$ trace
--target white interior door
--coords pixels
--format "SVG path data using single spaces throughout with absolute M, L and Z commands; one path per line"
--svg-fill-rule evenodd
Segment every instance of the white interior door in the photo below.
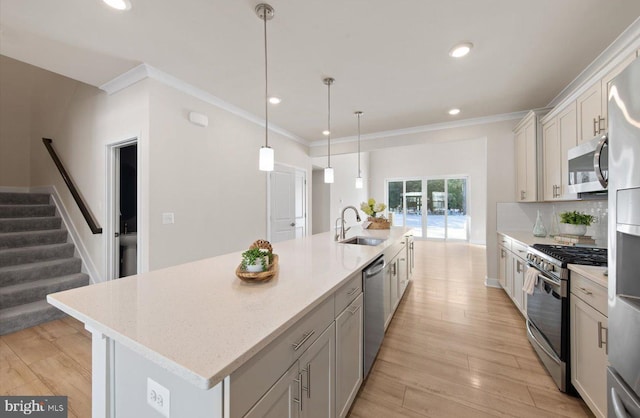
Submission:
M 295 237 L 299 238 L 306 235 L 306 173 L 301 170 L 295 170 L 295 198 Z
M 306 233 L 306 172 L 290 167 L 276 165 L 274 171 L 270 173 L 270 220 L 271 242 L 277 242 L 304 236 Z

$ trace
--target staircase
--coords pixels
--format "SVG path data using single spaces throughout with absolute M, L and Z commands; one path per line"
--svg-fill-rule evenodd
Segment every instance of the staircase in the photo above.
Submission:
M 56 206 L 50 203 L 50 196 L 46 194 L 20 193 L 0 193 L 0 336 L 45 322 L 63 317 L 64 313 L 46 302 L 47 294 L 82 286 L 89 284 L 89 276 L 81 272 L 81 259 L 74 256 L 75 250 L 74 243 L 67 243 L 67 232 L 62 226 L 61 218 L 56 215 Z

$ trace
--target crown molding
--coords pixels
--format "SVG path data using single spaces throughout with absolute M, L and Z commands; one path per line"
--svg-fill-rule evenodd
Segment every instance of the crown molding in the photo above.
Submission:
M 381 138 L 386 138 L 421 133 L 458 128 L 481 125 L 512 120 L 521 119 L 527 115 L 530 111 L 521 111 L 516 112 L 459 120 L 455 121 L 431 124 L 407 128 L 398 129 L 394 130 L 384 131 L 361 135 L 361 141 L 373 140 Z M 335 139 L 331 141 L 333 144 L 353 142 L 357 141 L 357 136 L 349 136 Z M 326 139 L 311 142 L 309 147 L 318 147 L 326 145 Z
M 576 99 L 596 82 L 599 82 L 602 78 L 631 54 L 635 52 L 640 46 L 640 16 L 607 47 L 570 83 L 555 97 L 551 101 L 546 107 L 555 108 L 545 116 L 545 120 L 552 118 L 557 114 L 568 104 Z
M 265 119 L 257 116 L 225 101 L 207 92 L 180 79 L 147 64 L 143 63 L 107 82 L 98 87 L 110 95 L 127 88 L 134 84 L 147 78 L 157 81 L 198 99 L 265 128 Z M 301 144 L 308 146 L 310 142 L 277 125 L 269 123 L 269 131 L 276 133 Z

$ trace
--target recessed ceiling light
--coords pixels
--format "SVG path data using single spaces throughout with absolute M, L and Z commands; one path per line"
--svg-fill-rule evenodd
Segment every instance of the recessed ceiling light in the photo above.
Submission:
M 457 108 L 453 108 L 448 111 L 449 115 L 457 115 L 459 114 L 461 110 Z
M 121 10 L 122 11 L 131 9 L 131 2 L 128 0 L 102 0 L 104 3 L 113 8 L 117 10 Z
M 331 132 L 327 130 L 323 130 L 322 133 L 324 136 L 328 136 L 330 133 Z
M 277 97 L 273 96 L 269 98 L 269 102 L 272 104 L 277 104 L 281 103 L 281 99 Z
M 473 46 L 473 44 L 469 42 L 464 42 L 454 46 L 450 51 L 449 54 L 451 57 L 458 58 L 466 56 L 470 51 Z

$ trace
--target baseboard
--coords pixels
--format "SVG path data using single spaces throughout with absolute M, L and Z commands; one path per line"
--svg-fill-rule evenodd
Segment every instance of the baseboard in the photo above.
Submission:
M 502 288 L 498 279 L 486 277 L 485 280 L 485 286 L 488 287 L 503 289 Z
M 27 193 L 31 190 L 30 189 L 29 187 L 22 187 L 4 186 L 0 186 L 0 192 L 7 193 Z
M 38 186 L 29 188 L 29 192 L 36 193 L 46 193 L 51 195 L 55 205 L 61 217 L 65 227 L 68 231 L 69 237 L 75 246 L 82 261 L 82 271 L 90 276 L 91 283 L 99 283 L 104 281 L 98 272 L 98 271 L 84 244 L 81 239 L 77 229 L 69 216 L 67 208 L 65 207 L 55 186 L 52 185 L 48 186 Z

